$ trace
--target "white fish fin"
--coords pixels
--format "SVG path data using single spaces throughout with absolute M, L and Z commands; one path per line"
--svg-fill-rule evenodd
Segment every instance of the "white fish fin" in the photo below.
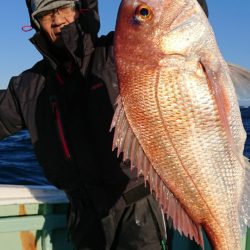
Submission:
M 246 234 L 247 227 L 250 227 L 250 164 L 247 158 L 245 158 L 246 166 L 246 170 L 244 186 L 243 193 L 241 198 L 240 209 L 240 214 L 241 230 L 242 236 Z
M 120 105 L 117 105 L 117 107 L 114 114 L 110 129 L 110 131 L 116 126 L 119 124 L 120 124 L 120 119 L 124 117 L 122 116 L 125 115 L 120 113 L 125 111 L 124 110 Z M 117 129 L 114 134 L 114 137 L 112 149 L 113 151 L 117 146 L 118 148 L 119 143 L 117 139 L 118 139 L 119 133 L 119 132 Z M 119 101 L 119 99 L 117 99 L 117 104 Z
M 245 107 L 249 107 L 250 105 L 250 71 L 239 66 L 232 64 L 228 63 L 228 66 L 230 71 L 230 75 L 235 88 L 238 99 L 239 105 Z
M 155 194 L 156 199 L 160 204 L 162 208 L 168 219 L 170 219 L 174 228 L 187 237 L 196 241 L 198 245 L 204 246 L 202 234 L 201 227 L 195 223 L 193 221 L 189 216 L 186 211 L 172 193 L 163 182 L 151 164 L 148 158 L 144 152 L 136 137 L 133 132 L 129 124 L 124 111 L 122 101 L 120 97 L 118 97 L 117 105 L 117 109 L 112 122 L 112 128 L 115 128 L 114 139 L 113 144 L 114 148 L 118 148 L 119 153 L 123 152 L 123 160 L 129 159 L 131 163 L 131 168 L 136 166 L 138 173 L 138 175 L 143 174 L 144 178 L 149 184 L 151 192 Z
M 110 129 L 110 131 L 114 128 L 117 123 L 118 118 L 120 115 L 120 114 L 122 107 L 123 106 L 117 104 L 122 100 L 120 100 L 121 98 L 122 97 L 118 96 L 115 104 L 116 106 L 115 112 L 113 117 Z

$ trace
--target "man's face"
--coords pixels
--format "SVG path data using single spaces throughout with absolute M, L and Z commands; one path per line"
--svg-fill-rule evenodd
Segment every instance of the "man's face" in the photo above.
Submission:
M 60 35 L 62 27 L 69 24 L 73 22 L 79 17 L 79 13 L 74 7 L 70 6 L 63 6 L 58 8 L 57 8 L 50 11 L 46 11 L 38 14 L 36 18 L 37 18 L 40 24 L 41 28 L 41 29 L 46 35 L 49 40 L 55 45 Z

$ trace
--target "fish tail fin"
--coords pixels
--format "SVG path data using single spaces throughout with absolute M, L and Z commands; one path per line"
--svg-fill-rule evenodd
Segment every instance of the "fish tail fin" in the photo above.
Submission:
M 250 164 L 247 158 L 245 158 L 246 167 L 245 168 L 245 179 L 243 191 L 240 203 L 240 219 L 241 231 L 243 237 L 246 233 L 247 227 L 250 227 Z

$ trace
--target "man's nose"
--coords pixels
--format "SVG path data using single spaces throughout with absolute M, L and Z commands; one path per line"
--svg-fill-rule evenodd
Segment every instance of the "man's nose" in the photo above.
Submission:
M 60 14 L 58 11 L 56 11 L 53 16 L 53 24 L 56 25 L 60 25 L 64 23 L 65 22 L 65 18 L 61 15 Z

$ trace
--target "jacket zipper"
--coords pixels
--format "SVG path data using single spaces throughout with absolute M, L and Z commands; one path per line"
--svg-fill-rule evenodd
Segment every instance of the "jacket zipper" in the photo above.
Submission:
M 62 146 L 64 154 L 67 160 L 70 160 L 71 158 L 71 154 L 68 147 L 64 132 L 63 127 L 63 126 L 59 109 L 58 103 L 54 95 L 53 98 L 51 98 L 52 109 L 55 115 L 56 124 L 59 136 Z

